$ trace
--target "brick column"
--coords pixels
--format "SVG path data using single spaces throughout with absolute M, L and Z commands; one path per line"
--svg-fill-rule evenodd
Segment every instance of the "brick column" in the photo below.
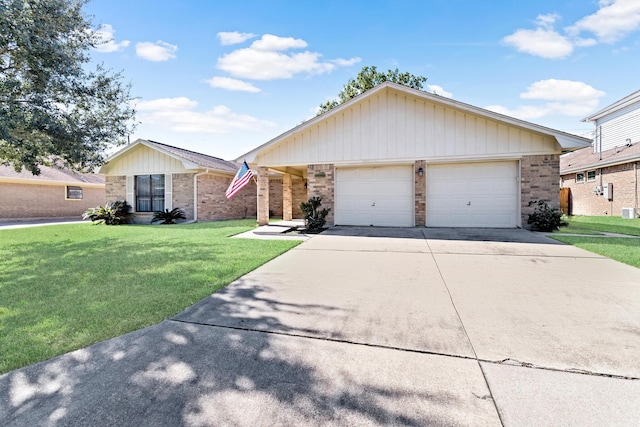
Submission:
M 524 156 L 521 160 L 521 218 L 523 227 L 527 227 L 528 215 L 534 211 L 534 208 L 529 206 L 529 201 L 540 200 L 544 200 L 551 208 L 559 208 L 559 154 L 548 154 L 546 155 L 532 155 Z
M 421 227 L 426 226 L 426 162 L 422 160 L 414 162 L 414 176 L 415 182 L 414 186 L 415 214 L 415 227 Z M 418 172 L 421 167 L 423 171 L 423 176 L 420 176 Z
M 269 180 L 268 169 L 265 167 L 257 167 L 257 179 L 258 183 L 257 188 L 257 219 L 258 225 L 268 225 L 269 221 Z
M 308 177 L 307 186 L 308 184 L 307 192 L 309 198 L 316 196 L 322 197 L 322 204 L 321 208 L 329 208 L 330 211 L 326 218 L 327 222 L 327 225 L 334 225 L 334 213 L 335 209 L 334 202 L 334 171 L 335 169 L 333 164 L 322 164 L 320 165 L 308 165 L 308 169 L 307 171 Z
M 292 194 L 292 178 L 290 174 L 286 173 L 283 177 L 283 221 L 292 221 L 292 205 L 293 201 Z

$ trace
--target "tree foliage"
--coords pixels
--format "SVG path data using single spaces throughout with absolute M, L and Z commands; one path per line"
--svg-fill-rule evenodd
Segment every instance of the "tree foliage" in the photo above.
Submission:
M 92 30 L 90 20 L 81 10 L 87 0 L 0 0 L 0 164 L 11 165 L 18 171 L 24 168 L 35 174 L 39 173 L 39 165 L 59 164 L 78 170 L 84 170 L 102 164 L 105 150 L 109 146 L 123 144 L 133 129 L 134 111 L 130 104 L 129 85 L 122 82 L 122 75 L 105 69 L 101 64 L 89 71 L 90 49 L 101 42 Z
M 385 73 L 377 71 L 376 66 L 365 66 L 358 74 L 356 78 L 349 79 L 339 94 L 338 99 L 332 100 L 320 105 L 318 115 L 324 113 L 382 83 L 388 81 L 404 85 L 415 89 L 422 90 L 427 78 L 420 76 L 416 76 L 407 72 L 401 73 L 397 68 L 394 70 L 389 70 Z

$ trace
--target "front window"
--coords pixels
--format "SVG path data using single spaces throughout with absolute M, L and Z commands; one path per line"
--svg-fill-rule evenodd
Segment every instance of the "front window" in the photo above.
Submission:
M 80 200 L 83 199 L 83 191 L 81 187 L 73 186 L 67 186 L 66 189 L 66 199 L 76 200 Z
M 588 171 L 587 174 L 587 181 L 595 181 L 596 179 L 596 171 L 594 170 L 592 171 Z
M 136 212 L 145 212 L 164 211 L 165 184 L 164 175 L 140 175 L 135 177 L 136 207 Z
M 576 176 L 576 183 L 583 183 L 585 181 L 585 177 L 584 173 L 577 173 Z

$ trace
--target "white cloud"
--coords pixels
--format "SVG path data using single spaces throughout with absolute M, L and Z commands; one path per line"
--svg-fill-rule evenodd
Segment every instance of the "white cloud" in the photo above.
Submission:
M 565 37 L 561 35 L 554 30 L 545 28 L 538 28 L 535 30 L 530 30 L 520 29 L 516 31 L 502 40 L 504 43 L 513 47 L 520 52 L 527 53 L 532 55 L 550 59 L 561 59 L 571 54 L 574 48 L 572 43 Z
M 640 2 L 637 0 L 600 0 L 600 9 L 595 13 L 581 19 L 572 26 L 567 28 L 568 33 L 576 35 L 583 31 L 587 31 L 596 35 L 599 41 L 606 43 L 613 43 L 623 38 L 628 34 L 640 28 Z
M 243 91 L 255 93 L 261 92 L 261 89 L 247 82 L 239 80 L 226 77 L 214 77 L 211 79 L 206 81 L 211 87 L 215 88 L 219 88 L 234 91 Z
M 598 105 L 600 98 L 606 95 L 603 91 L 598 90 L 583 82 L 557 79 L 548 79 L 535 82 L 528 87 L 526 91 L 519 95 L 521 99 L 548 101 L 538 105 L 527 105 L 511 108 L 498 105 L 492 105 L 484 108 L 492 111 L 526 120 L 536 119 L 553 114 L 572 117 L 583 117 L 592 112 Z
M 139 112 L 137 118 L 145 125 L 151 125 L 158 128 L 176 132 L 195 133 L 221 134 L 239 130 L 259 131 L 276 126 L 273 122 L 263 120 L 247 115 L 234 113 L 227 106 L 216 106 L 207 111 L 195 111 L 198 103 L 185 97 L 165 98 L 139 102 L 137 108 Z
M 427 88 L 433 93 L 440 96 L 448 98 L 453 98 L 453 94 L 452 93 L 445 90 L 440 86 L 436 85 L 427 85 Z
M 640 0 L 600 0 L 599 5 L 600 9 L 595 13 L 582 18 L 572 25 L 563 28 L 564 34 L 561 34 L 554 29 L 554 25 L 561 17 L 556 14 L 539 15 L 536 19 L 536 29 L 518 29 L 512 34 L 503 38 L 502 42 L 513 47 L 518 51 L 545 58 L 556 59 L 564 58 L 573 53 L 575 47 L 586 47 L 593 46 L 599 43 L 614 43 L 640 28 Z M 593 33 L 597 38 L 580 36 L 584 32 Z
M 135 47 L 137 56 L 150 61 L 159 62 L 175 58 L 175 54 L 178 49 L 177 46 L 160 40 L 156 42 L 143 42 L 137 43 Z
M 360 58 L 342 59 L 335 59 L 324 62 L 320 60 L 322 54 L 315 52 L 306 51 L 294 53 L 285 51 L 293 49 L 301 49 L 308 46 L 304 40 L 265 34 L 260 39 L 253 42 L 249 47 L 236 50 L 219 58 L 217 62 L 217 68 L 227 72 L 235 77 L 248 79 L 259 80 L 288 79 L 299 73 L 318 74 L 332 71 L 339 66 L 349 66 L 360 61 Z
M 115 30 L 113 29 L 112 25 L 108 24 L 102 24 L 97 30 L 93 31 L 97 41 L 97 45 L 95 48 L 98 52 L 109 53 L 119 51 L 129 46 L 131 41 L 125 40 L 118 42 L 117 43 L 114 39 Z
M 221 45 L 229 45 L 238 44 L 243 42 L 249 39 L 256 37 L 257 35 L 252 33 L 230 32 L 220 32 L 216 34 L 220 41 Z

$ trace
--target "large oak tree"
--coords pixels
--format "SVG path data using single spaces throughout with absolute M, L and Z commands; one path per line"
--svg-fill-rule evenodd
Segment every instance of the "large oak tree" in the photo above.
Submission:
M 85 170 L 101 164 L 104 160 L 105 148 L 125 143 L 133 128 L 134 111 L 131 105 L 130 85 L 123 83 L 123 76 L 106 69 L 101 65 L 89 68 L 91 48 L 101 42 L 92 30 L 92 23 L 82 9 L 87 0 L 0 0 L 0 164 L 11 165 L 18 171 L 24 168 L 35 174 L 39 174 L 39 166 L 55 164 Z
M 378 85 L 386 81 L 389 81 L 407 86 L 415 89 L 422 90 L 427 78 L 420 76 L 416 76 L 407 72 L 401 73 L 397 68 L 383 73 L 378 71 L 376 66 L 365 66 L 358 74 L 356 78 L 349 79 L 339 94 L 338 99 L 329 101 L 320 105 L 318 115 L 326 112 Z

